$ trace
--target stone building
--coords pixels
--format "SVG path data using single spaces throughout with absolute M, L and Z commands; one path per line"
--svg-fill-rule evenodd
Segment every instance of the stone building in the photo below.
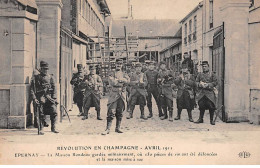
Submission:
M 197 59 L 199 63 L 204 60 L 209 61 L 211 69 L 217 76 L 219 81 L 218 108 L 223 107 L 220 114 L 223 121 L 230 122 L 250 121 L 253 123 L 259 124 L 260 120 L 259 105 L 260 104 L 259 99 L 260 95 L 259 88 L 260 81 L 259 76 L 259 63 L 259 39 L 260 35 L 259 28 L 259 0 L 204 0 L 180 22 L 182 23 L 183 37 L 182 52 L 189 52 L 193 59 Z M 197 31 L 197 38 L 193 41 L 191 37 L 188 37 Z M 194 32 L 195 26 L 191 28 L 194 23 L 196 19 L 197 28 Z
M 87 59 L 91 59 L 95 53 L 90 53 L 87 44 L 94 40 L 89 36 L 103 36 L 105 32 L 105 17 L 111 14 L 105 0 L 12 0 L 0 0 L 0 32 L 1 30 L 0 43 L 1 50 L 0 57 L 1 58 L 0 69 L 0 128 L 26 128 L 26 126 L 32 124 L 33 113 L 29 96 L 29 85 L 34 68 L 39 68 L 39 62 L 43 60 L 49 62 L 49 71 L 54 77 L 57 90 L 57 99 L 59 103 L 70 109 L 72 105 L 72 89 L 69 83 L 73 72 L 76 68 L 76 64 L 81 63 L 85 66 Z M 62 121 L 63 112 L 58 105 L 58 115 Z
M 203 49 L 202 45 L 203 41 L 203 24 L 204 26 L 203 17 L 203 4 L 201 1 L 194 9 L 183 18 L 180 22 L 182 26 L 182 55 L 186 52 L 190 55 L 191 59 L 196 63 L 199 61 L 203 60 Z
M 140 60 L 140 62 L 144 62 L 144 60 L 148 60 L 161 61 L 159 51 L 176 42 L 181 38 L 176 36 L 173 32 L 177 32 L 180 27 L 179 23 L 175 20 L 165 19 L 166 20 L 150 19 L 145 20 L 135 19 L 112 19 L 111 37 L 116 39 L 113 41 L 122 41 L 118 43 L 124 43 L 125 34 L 124 30 L 124 26 L 126 27 L 126 31 L 128 39 L 135 39 L 135 42 L 132 42 L 132 44 L 135 43 L 136 45 L 129 46 L 129 55 L 131 58 L 135 58 Z M 114 45 L 114 51 L 120 50 L 117 52 L 113 53 L 113 55 L 118 57 L 126 58 L 126 52 L 122 51 L 125 49 L 125 45 Z M 128 43 L 131 44 L 131 42 Z

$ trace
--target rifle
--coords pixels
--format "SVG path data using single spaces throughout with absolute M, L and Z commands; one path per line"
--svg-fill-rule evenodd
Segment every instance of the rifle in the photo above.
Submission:
M 48 95 L 45 94 L 45 96 L 49 101 L 57 106 L 59 103 Z M 68 118 L 70 123 L 71 123 L 69 115 L 67 110 L 64 105 L 61 104 L 60 106 L 63 108 Z

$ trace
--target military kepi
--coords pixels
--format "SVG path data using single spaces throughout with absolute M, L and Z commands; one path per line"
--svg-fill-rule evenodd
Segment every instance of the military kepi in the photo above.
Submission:
M 77 67 L 78 69 L 83 67 L 83 65 L 81 64 L 77 64 Z
M 202 61 L 202 65 L 209 65 L 208 61 Z
M 117 59 L 116 62 L 116 64 L 123 64 L 123 59 Z
M 47 62 L 43 61 L 40 62 L 40 67 L 45 69 L 49 69 L 49 64 Z
M 89 68 L 89 70 L 94 70 L 95 68 L 95 66 L 94 65 L 90 65 Z
M 139 62 L 138 61 L 135 65 L 135 67 L 142 67 L 142 64 Z

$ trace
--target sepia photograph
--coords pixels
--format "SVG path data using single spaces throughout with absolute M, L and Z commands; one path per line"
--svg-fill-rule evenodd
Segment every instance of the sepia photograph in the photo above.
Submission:
M 0 0 L 0 165 L 260 165 L 260 0 Z

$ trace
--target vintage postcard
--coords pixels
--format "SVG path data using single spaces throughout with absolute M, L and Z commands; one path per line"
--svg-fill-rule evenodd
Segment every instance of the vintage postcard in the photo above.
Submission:
M 260 47 L 260 0 L 0 0 L 0 150 L 0 165 L 224 165 L 260 165 L 260 158 Z

